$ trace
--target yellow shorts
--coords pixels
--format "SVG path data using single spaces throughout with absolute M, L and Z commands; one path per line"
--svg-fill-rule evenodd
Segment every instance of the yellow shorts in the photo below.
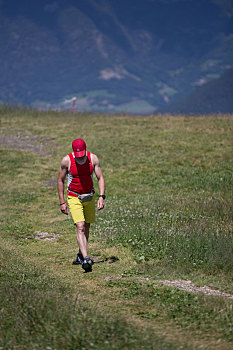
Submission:
M 95 202 L 94 198 L 90 201 L 89 201 L 82 203 L 79 199 L 78 197 L 70 196 L 68 196 L 68 204 L 71 215 L 75 225 L 78 222 L 84 221 L 87 223 L 94 223 L 95 221 Z

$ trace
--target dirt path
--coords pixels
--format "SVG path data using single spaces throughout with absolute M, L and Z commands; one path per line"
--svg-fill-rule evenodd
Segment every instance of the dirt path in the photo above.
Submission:
M 233 299 L 233 295 L 229 293 L 222 292 L 218 290 L 214 290 L 207 286 L 200 286 L 198 287 L 194 285 L 192 281 L 188 280 L 160 280 L 158 282 L 164 285 L 173 287 L 190 292 L 197 293 L 206 294 L 204 295 L 220 296 L 228 298 Z
M 198 293 L 213 296 L 219 296 L 231 299 L 233 299 L 233 295 L 232 294 L 213 289 L 208 286 L 195 286 L 193 282 L 190 280 L 174 279 L 176 280 L 156 280 L 156 281 L 151 278 L 147 277 L 129 277 L 132 279 L 143 281 L 150 281 L 156 284 L 160 284 L 172 287 L 189 292 L 194 293 Z M 43 232 L 39 231 L 35 231 L 35 239 L 45 241 L 56 241 L 60 236 L 59 234 Z M 124 274 L 118 274 L 110 276 L 102 276 L 101 279 L 107 281 L 115 280 L 119 280 L 124 277 Z M 100 258 L 96 256 L 91 258 L 98 263 L 100 262 Z M 110 262 L 115 262 L 109 259 Z M 104 262 L 104 260 L 101 261 Z M 106 261 L 107 262 L 107 258 Z
M 193 282 L 189 280 L 179 280 L 181 279 L 173 280 L 161 280 L 153 281 L 153 279 L 146 277 L 130 277 L 136 279 L 137 279 L 141 281 L 150 281 L 155 283 L 156 284 L 160 284 L 176 288 L 182 290 L 194 293 L 198 293 L 207 295 L 216 296 L 220 296 L 228 298 L 233 299 L 233 295 L 229 293 L 222 292 L 218 290 L 211 289 L 210 287 L 206 286 L 198 286 L 200 287 L 195 286 Z M 118 280 L 125 276 L 123 275 L 113 275 L 115 276 L 109 276 L 103 277 L 101 278 L 107 281 L 116 280 Z

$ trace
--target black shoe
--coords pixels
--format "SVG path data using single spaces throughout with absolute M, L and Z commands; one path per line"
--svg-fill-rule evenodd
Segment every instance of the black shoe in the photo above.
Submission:
M 84 260 L 82 254 L 79 254 L 78 252 L 77 257 L 75 261 L 73 261 L 73 265 L 82 265 Z
M 88 257 L 86 257 L 83 262 L 82 264 L 82 268 L 86 271 L 84 272 L 91 272 L 92 270 L 92 264 L 93 264 L 92 260 Z

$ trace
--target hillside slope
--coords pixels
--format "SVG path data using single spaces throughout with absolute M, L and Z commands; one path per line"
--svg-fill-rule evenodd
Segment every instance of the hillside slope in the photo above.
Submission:
M 216 113 L 233 113 L 233 68 L 224 73 L 221 77 L 213 81 L 209 82 L 202 86 L 197 88 L 189 95 L 176 103 L 172 104 L 168 107 L 161 110 L 163 112 L 169 112 L 175 114 L 179 113 L 186 114 L 193 114 Z
M 104 0 L 100 1 L 88 0 L 75 0 L 51 2 L 47 0 L 36 2 L 25 0 L 18 2 L 14 0 L 1 0 L 0 6 L 0 101 L 11 103 L 17 102 L 42 108 L 70 108 L 69 101 L 73 96 L 77 97 L 78 110 L 104 111 L 108 112 L 123 111 L 137 113 L 151 113 L 178 100 L 192 91 L 194 84 L 198 85 L 200 81 L 205 83 L 218 77 L 228 68 L 232 66 L 233 48 L 232 23 L 232 10 L 227 1 L 208 0 L 204 2 L 200 0 L 193 1 L 165 0 L 152 1 L 147 0 L 123 1 Z

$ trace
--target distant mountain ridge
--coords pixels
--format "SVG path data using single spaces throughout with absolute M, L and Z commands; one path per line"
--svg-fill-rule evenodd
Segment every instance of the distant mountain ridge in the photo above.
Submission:
M 0 0 L 0 101 L 11 103 L 18 102 L 41 108 L 68 108 L 66 101 L 77 96 L 77 109 L 110 112 L 152 113 L 164 108 L 190 94 L 196 87 L 217 79 L 228 69 L 232 67 L 233 49 L 232 18 L 233 11 L 228 1 L 209 0 L 205 1 L 171 0 L 137 0 L 133 2 L 128 0 L 82 0 L 28 1 Z
M 174 114 L 196 114 L 196 115 L 205 113 L 205 114 L 222 113 L 233 113 L 233 69 L 230 69 L 225 72 L 218 79 L 209 82 L 197 88 L 189 95 L 174 103 L 169 106 L 163 108 L 160 112 L 168 112 Z

